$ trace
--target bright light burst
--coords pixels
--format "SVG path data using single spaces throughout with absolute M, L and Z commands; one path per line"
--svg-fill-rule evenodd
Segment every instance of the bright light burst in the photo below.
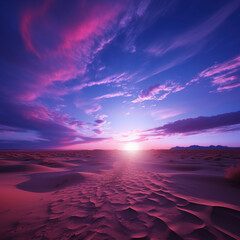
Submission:
M 138 151 L 140 148 L 138 143 L 134 142 L 131 142 L 124 145 L 124 150 L 129 151 Z

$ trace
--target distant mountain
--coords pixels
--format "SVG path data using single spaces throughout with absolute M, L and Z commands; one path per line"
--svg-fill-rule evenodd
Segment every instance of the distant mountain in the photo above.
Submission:
M 185 147 L 181 147 L 177 146 L 170 149 L 172 150 L 177 149 L 234 149 L 231 147 L 219 145 L 202 146 L 196 145 L 190 145 L 192 146 Z

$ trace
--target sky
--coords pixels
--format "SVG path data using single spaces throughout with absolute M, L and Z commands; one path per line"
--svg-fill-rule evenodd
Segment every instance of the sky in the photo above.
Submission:
M 183 0 L 74 0 L 70 1 L 64 0 L 2 0 L 0 11 L 0 127 L 0 149 L 122 149 L 128 142 L 136 142 L 143 149 L 157 148 L 162 149 L 178 146 L 201 145 L 223 145 L 236 147 L 240 145 L 240 0 Z

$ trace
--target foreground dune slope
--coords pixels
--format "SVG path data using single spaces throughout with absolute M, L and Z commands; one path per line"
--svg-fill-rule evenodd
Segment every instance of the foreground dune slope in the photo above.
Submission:
M 226 170 L 229 166 L 239 164 L 240 151 L 234 150 L 209 151 L 199 150 L 188 151 L 184 150 L 164 151 L 159 150 L 130 153 L 118 151 L 76 151 L 42 152 L 2 152 L 0 162 L 0 188 L 1 192 L 0 205 L 0 229 L 1 239 L 166 239 L 170 240 L 179 239 L 200 239 L 204 240 L 219 239 L 240 239 L 240 189 L 238 185 L 228 181 L 225 177 Z

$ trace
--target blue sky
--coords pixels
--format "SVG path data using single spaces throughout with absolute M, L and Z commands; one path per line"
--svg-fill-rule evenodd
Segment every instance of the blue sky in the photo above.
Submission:
M 1 21 L 0 58 L 1 78 L 0 101 L 0 149 L 48 149 L 123 148 L 125 144 L 132 141 L 138 142 L 142 149 L 155 148 L 168 148 L 176 145 L 185 146 L 193 144 L 205 145 L 216 144 L 239 146 L 240 126 L 240 45 L 239 19 L 240 9 L 240 1 L 182 1 L 176 0 L 164 1 L 150 0 L 92 1 L 40 0 L 4 1 L 0 13 Z

